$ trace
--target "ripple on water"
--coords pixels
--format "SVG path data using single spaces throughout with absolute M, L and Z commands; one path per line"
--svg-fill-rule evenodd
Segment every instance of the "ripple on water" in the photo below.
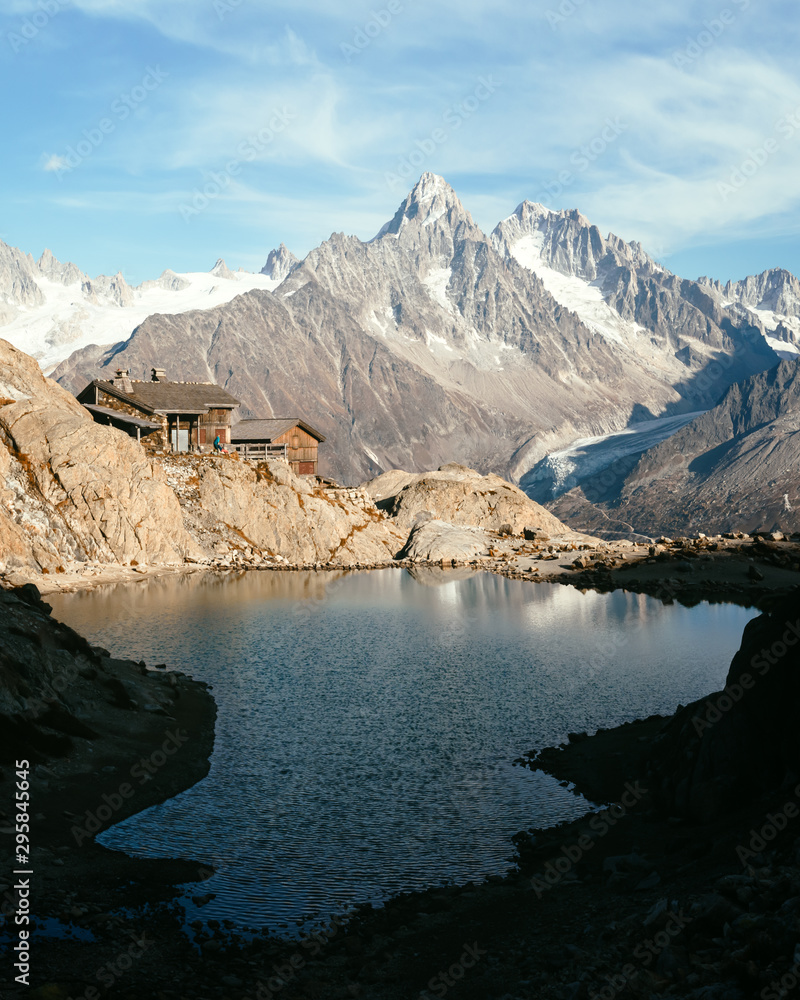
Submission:
M 589 805 L 546 775 L 511 766 L 523 752 L 562 741 L 570 731 L 589 730 L 664 711 L 721 687 L 744 625 L 756 613 L 729 605 L 665 606 L 643 595 L 586 593 L 481 574 L 453 579 L 389 570 L 356 574 L 299 573 L 192 576 L 50 598 L 57 616 L 118 655 L 167 663 L 213 685 L 219 711 L 210 774 L 195 787 L 110 829 L 99 839 L 108 847 L 147 857 L 190 857 L 218 868 L 215 876 L 186 892 L 189 914 L 280 930 L 308 915 L 326 916 L 356 904 L 439 883 L 477 880 L 509 870 L 513 832 L 576 818 Z M 200 911 L 189 900 L 191 894 L 217 893 Z

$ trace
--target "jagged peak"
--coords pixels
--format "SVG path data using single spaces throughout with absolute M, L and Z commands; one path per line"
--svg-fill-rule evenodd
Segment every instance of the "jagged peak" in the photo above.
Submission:
M 235 280 L 235 275 L 231 272 L 223 258 L 219 258 L 214 266 L 209 273 L 221 278 L 231 279 Z
M 733 288 L 731 287 L 743 286 L 749 283 L 773 283 L 777 282 L 786 283 L 793 283 L 798 281 L 798 278 L 791 272 L 784 268 L 774 267 L 765 270 L 756 275 L 751 275 L 736 281 L 728 281 L 726 287 Z
M 277 249 L 272 249 L 269 253 L 265 264 L 260 273 L 276 280 L 282 281 L 294 268 L 299 262 L 299 260 L 282 241 Z
M 50 280 L 62 283 L 66 286 L 86 280 L 86 275 L 73 263 L 63 263 L 53 254 L 49 248 L 45 248 L 40 257 L 34 264 L 40 275 Z
M 453 188 L 439 175 L 429 172 L 422 174 L 419 180 L 406 197 L 392 220 L 383 226 L 375 238 L 388 234 L 398 236 L 404 227 L 412 222 L 422 226 L 429 226 L 446 216 L 451 223 L 455 221 L 466 221 L 470 225 L 474 225 L 472 218 L 461 202 Z
M 62 266 L 61 263 L 50 250 L 49 248 L 45 248 L 37 262 L 37 266 L 42 270 L 49 269 L 54 266 L 59 268 Z
M 420 204 L 440 196 L 461 204 L 454 190 L 442 176 L 429 172 L 424 172 L 408 196 L 415 202 Z
M 520 203 L 506 221 L 516 217 L 520 221 L 544 219 L 548 221 L 557 220 L 567 220 L 576 222 L 579 226 L 587 228 L 595 228 L 588 218 L 583 215 L 577 208 L 556 210 L 551 209 L 540 203 L 526 200 Z M 503 225 L 502 221 L 498 227 Z

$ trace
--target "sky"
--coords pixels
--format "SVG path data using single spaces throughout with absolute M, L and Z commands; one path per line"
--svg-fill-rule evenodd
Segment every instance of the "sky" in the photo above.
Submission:
M 232 269 L 260 270 L 270 249 L 283 242 L 300 258 L 336 231 L 368 239 L 388 220 L 424 170 L 443 175 L 486 233 L 526 198 L 554 209 L 577 208 L 602 230 L 635 241 L 680 276 L 736 279 L 778 266 L 800 274 L 800 24 L 794 0 L 675 0 L 647 5 L 637 0 L 535 0 L 523 6 L 506 0 L 375 0 L 336 5 L 314 0 L 4 0 L 0 11 L 0 70 L 4 99 L 0 239 L 38 257 L 45 247 L 92 275 L 121 272 L 133 284 L 164 271 L 209 270 L 221 256 Z

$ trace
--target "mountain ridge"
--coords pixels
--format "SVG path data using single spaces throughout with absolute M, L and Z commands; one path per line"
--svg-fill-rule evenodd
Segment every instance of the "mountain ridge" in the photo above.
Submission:
M 224 301 L 214 301 L 209 288 L 204 308 L 172 313 L 162 305 L 136 324 L 131 334 L 103 344 L 86 342 L 54 369 L 55 378 L 74 391 L 118 364 L 138 374 L 171 358 L 173 378 L 203 377 L 218 381 L 243 401 L 242 416 L 301 412 L 330 439 L 328 473 L 358 483 L 394 466 L 420 471 L 453 460 L 517 480 L 548 452 L 580 437 L 619 431 L 633 421 L 709 408 L 730 383 L 778 363 L 759 317 L 740 304 L 729 311 L 713 290 L 670 274 L 639 247 L 611 234 L 605 237 L 576 210 L 554 212 L 525 201 L 489 235 L 482 232 L 445 179 L 426 172 L 405 198 L 391 218 L 370 241 L 336 232 L 299 262 L 284 246 L 272 252 L 260 276 L 228 272 L 209 279 L 225 286 Z M 122 285 L 109 280 L 100 293 L 123 295 Z
M 698 532 L 800 530 L 800 496 L 797 491 L 800 466 L 800 362 L 785 358 L 778 365 L 730 386 L 715 406 L 633 460 L 618 479 L 587 476 L 585 481 L 546 506 L 562 519 L 570 516 L 572 525 L 588 531 L 609 519 L 627 523 L 637 532 L 652 535 Z

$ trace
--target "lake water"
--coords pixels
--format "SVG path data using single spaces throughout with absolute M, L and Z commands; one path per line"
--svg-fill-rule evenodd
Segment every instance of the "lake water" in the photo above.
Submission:
M 448 881 L 463 882 L 509 871 L 514 832 L 576 818 L 589 805 L 547 776 L 511 764 L 526 751 L 560 743 L 571 732 L 611 726 L 685 703 L 721 687 L 745 624 L 756 612 L 729 605 L 668 606 L 644 596 L 619 592 L 607 595 L 465 572 L 383 570 L 359 573 L 248 573 L 237 576 L 204 574 L 48 598 L 55 615 L 118 656 L 166 664 L 212 684 L 219 711 L 210 774 L 195 787 L 108 830 L 99 841 L 135 856 L 193 858 L 219 869 L 211 879 L 186 891 L 188 917 L 227 919 L 284 932 L 305 916 L 341 912 L 346 906 Z M 199 912 L 187 899 L 196 892 L 216 892 L 216 898 Z

